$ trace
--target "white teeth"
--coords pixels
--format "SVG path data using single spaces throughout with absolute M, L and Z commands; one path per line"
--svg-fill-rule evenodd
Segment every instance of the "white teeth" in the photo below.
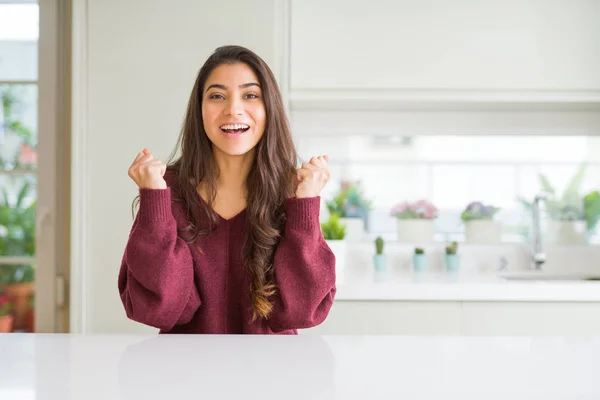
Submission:
M 249 128 L 249 126 L 244 124 L 227 124 L 221 126 L 221 129 L 236 130 L 241 129 L 245 129 Z

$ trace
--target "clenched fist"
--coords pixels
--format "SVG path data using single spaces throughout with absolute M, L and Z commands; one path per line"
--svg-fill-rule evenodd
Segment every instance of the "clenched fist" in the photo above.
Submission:
M 301 168 L 297 169 L 297 173 L 298 185 L 295 194 L 297 198 L 306 198 L 319 196 L 322 190 L 329 180 L 330 178 L 330 173 L 328 167 L 329 156 L 325 155 L 317 157 L 312 157 L 308 163 L 304 162 Z
M 152 154 L 149 150 L 145 149 L 139 153 L 130 167 L 128 173 L 129 177 L 135 182 L 140 189 L 166 189 L 167 185 L 163 177 L 166 171 L 166 165 L 159 160 L 155 160 Z

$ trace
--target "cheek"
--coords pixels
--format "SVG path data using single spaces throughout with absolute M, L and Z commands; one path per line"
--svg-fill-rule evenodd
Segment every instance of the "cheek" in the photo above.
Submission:
M 266 111 L 264 106 L 258 106 L 253 110 L 253 114 L 252 115 L 254 120 L 256 124 L 261 126 L 264 127 L 266 120 Z
M 202 109 L 202 118 L 205 124 L 214 121 L 219 111 L 214 108 L 216 107 L 207 106 L 203 106 Z M 206 125 L 205 128 L 206 130 Z

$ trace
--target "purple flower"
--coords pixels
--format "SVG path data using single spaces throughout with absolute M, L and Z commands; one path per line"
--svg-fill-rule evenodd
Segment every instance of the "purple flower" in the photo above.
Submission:
M 462 213 L 461 218 L 463 221 L 474 220 L 479 220 L 484 219 L 491 220 L 500 209 L 491 205 L 486 205 L 481 202 L 477 201 L 469 204 Z
M 413 203 L 406 202 L 400 203 L 392 207 L 390 214 L 395 217 L 399 219 L 433 219 L 437 217 L 438 209 L 434 205 L 429 202 L 425 200 L 420 200 Z

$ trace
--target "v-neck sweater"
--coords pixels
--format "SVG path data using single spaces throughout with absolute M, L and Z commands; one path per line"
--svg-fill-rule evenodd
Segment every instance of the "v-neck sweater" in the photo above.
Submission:
M 286 199 L 286 224 L 274 254 L 273 264 L 277 295 L 271 297 L 275 310 L 267 319 L 259 318 L 252 322 L 252 307 L 250 290 L 251 278 L 250 272 L 243 262 L 242 245 L 248 225 L 247 211 L 243 210 L 232 218 L 219 217 L 218 228 L 209 235 L 199 237 L 192 243 L 185 242 L 178 231 L 190 224 L 182 203 L 171 201 L 178 194 L 172 176 L 166 189 L 140 189 L 139 208 L 125 248 L 118 278 L 118 290 L 128 318 L 159 329 L 162 333 L 222 334 L 297 334 L 298 329 L 313 327 L 323 322 L 329 313 L 336 293 L 335 256 L 324 239 L 319 225 L 320 197 Z

